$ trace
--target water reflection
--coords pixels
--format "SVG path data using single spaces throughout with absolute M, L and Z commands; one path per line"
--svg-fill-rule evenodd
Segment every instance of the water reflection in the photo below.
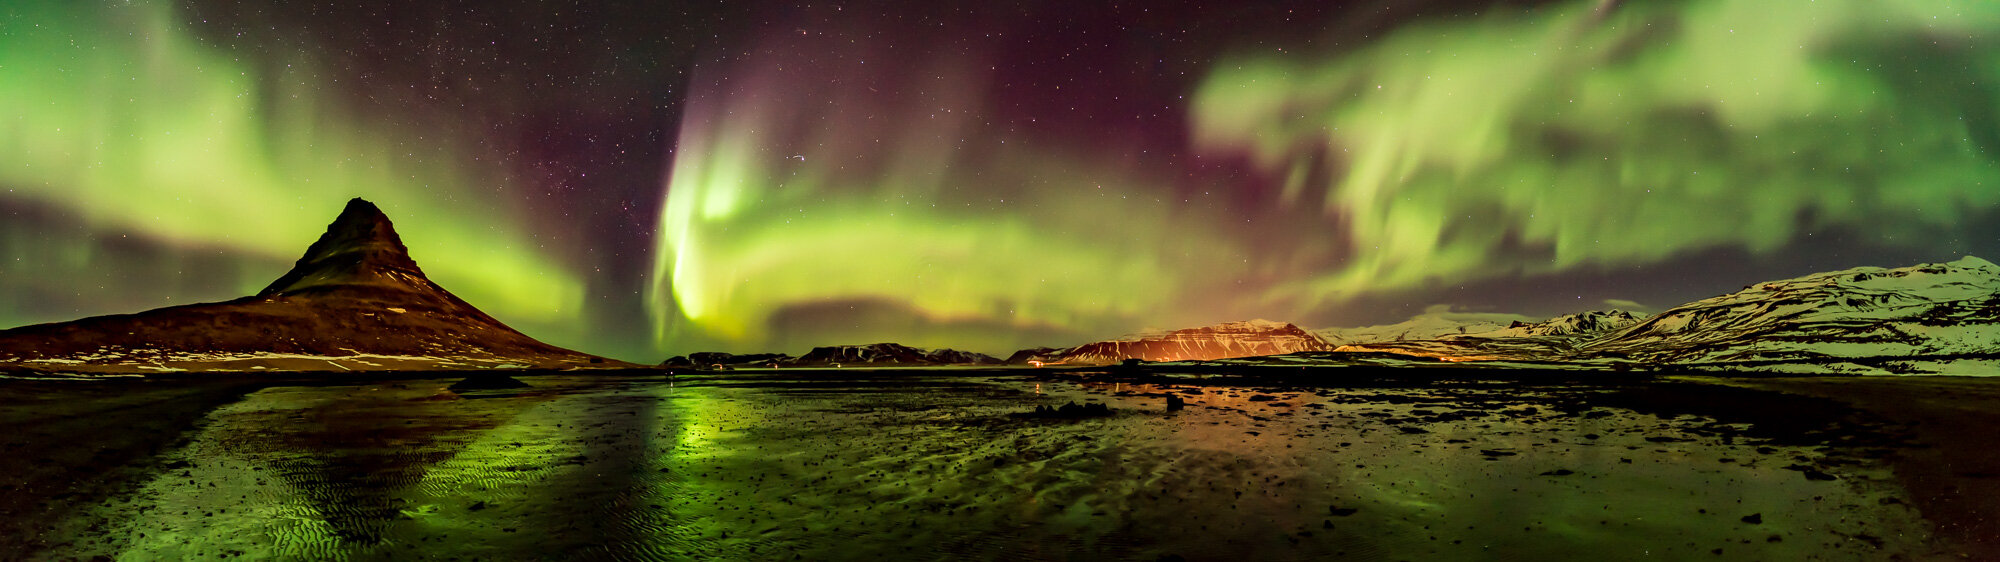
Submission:
M 1456 388 L 1301 389 L 896 376 L 790 381 L 771 373 L 698 380 L 613 381 L 543 377 L 527 392 L 472 401 L 442 390 L 450 380 L 354 387 L 272 388 L 218 411 L 175 459 L 186 467 L 162 474 L 137 494 L 102 508 L 122 529 L 73 553 L 155 558 L 271 557 L 328 559 L 452 555 L 475 557 L 921 559 L 1236 558 L 1268 560 L 1352 558 L 1554 558 L 1721 557 L 1726 559 L 1877 558 L 1892 554 L 1926 555 L 1927 525 L 1898 500 L 1886 468 L 1829 456 L 1825 448 L 1747 438 L 1716 420 L 1594 405 L 1590 389 Z M 1006 414 L 1069 401 L 1107 403 L 1120 415 L 1093 420 L 1019 419 Z M 1163 411 L 1169 392 L 1188 401 L 1184 411 Z M 1816 467 L 1835 480 L 1807 478 L 1804 466 Z

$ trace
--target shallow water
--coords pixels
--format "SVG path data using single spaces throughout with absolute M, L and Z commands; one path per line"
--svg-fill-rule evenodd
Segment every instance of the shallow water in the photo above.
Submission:
M 532 389 L 449 392 L 450 380 L 267 388 L 213 412 L 186 446 L 168 454 L 166 470 L 131 494 L 88 510 L 96 532 L 54 554 L 149 559 L 224 557 L 342 559 L 432 558 L 747 559 L 1219 559 L 1638 559 L 1838 560 L 1936 556 L 1927 523 L 1906 505 L 1886 466 L 1842 456 L 1823 444 L 1778 444 L 1700 416 L 1664 416 L 1596 404 L 1596 389 L 1474 385 L 1450 388 L 1286 389 L 1141 385 L 936 375 L 863 375 L 827 380 L 780 373 L 654 381 L 531 377 Z M 1118 415 L 1086 419 L 1022 419 L 1007 414 L 1087 399 L 1108 403 Z M 1165 413 L 1161 392 L 1182 392 L 1189 408 Z

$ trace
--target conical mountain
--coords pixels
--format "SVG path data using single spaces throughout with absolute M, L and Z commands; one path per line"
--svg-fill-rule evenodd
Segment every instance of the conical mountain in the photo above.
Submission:
M 133 314 L 106 316 L 0 331 L 0 370 L 100 372 L 422 370 L 510 368 L 628 367 L 635 366 L 546 344 L 514 330 L 429 280 L 406 250 L 389 219 L 372 203 L 355 198 L 289 271 L 256 295 L 226 302 L 169 307 Z
M 359 198 L 350 200 L 343 211 L 289 272 L 258 293 L 262 296 L 296 293 L 320 287 L 383 286 L 441 290 L 430 284 L 417 264 L 411 258 L 389 219 L 374 204 Z

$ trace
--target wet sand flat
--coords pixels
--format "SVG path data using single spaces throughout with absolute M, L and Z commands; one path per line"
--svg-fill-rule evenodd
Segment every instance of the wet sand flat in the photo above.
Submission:
M 523 376 L 530 388 L 452 391 L 453 378 L 129 391 L 154 407 L 193 412 L 151 419 L 66 404 L 116 403 L 124 382 L 10 388 L 4 422 L 43 430 L 0 436 L 0 445 L 33 454 L 0 459 L 0 474 L 59 475 L 96 492 L 61 496 L 38 487 L 19 497 L 34 509 L 10 513 L 0 557 L 174 559 L 1044 559 L 1607 559 L 1842 560 L 1990 558 L 1995 555 L 1991 484 L 1996 467 L 1989 435 L 1956 424 L 1992 418 L 2000 387 L 1980 379 L 1678 379 L 1532 383 L 1470 379 L 1309 385 L 1227 377 L 1161 376 L 1123 382 L 1092 374 L 805 371 L 635 377 Z M 1041 418 L 1013 415 L 1070 402 L 1106 404 L 1109 417 Z M 95 417 L 136 427 L 129 432 L 65 421 Z M 1166 412 L 1170 393 L 1188 406 Z M 117 451 L 64 456 L 69 449 Z

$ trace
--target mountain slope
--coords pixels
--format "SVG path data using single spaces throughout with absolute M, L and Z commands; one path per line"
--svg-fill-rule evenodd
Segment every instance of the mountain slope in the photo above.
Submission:
M 1385 352 L 1436 358 L 1453 361 L 1559 361 L 1572 359 L 1582 345 L 1613 330 L 1633 325 L 1642 319 L 1627 311 L 1610 310 L 1585 312 L 1559 316 L 1539 322 L 1514 322 L 1508 326 L 1474 333 L 1447 335 L 1430 339 L 1422 339 L 1348 343 L 1337 347 L 1338 352 Z
M 1974 256 L 1951 262 L 1894 269 L 1863 267 L 1756 284 L 1737 292 L 1681 305 L 1587 344 L 1582 355 L 1652 364 L 1721 365 L 1812 372 L 1956 372 L 1968 369 L 1991 373 L 1995 354 L 2000 354 L 2000 267 Z
M 299 370 L 314 371 L 437 369 L 513 367 L 555 368 L 629 365 L 549 345 L 517 332 L 430 281 L 410 257 L 390 222 L 374 204 L 354 198 L 293 268 L 257 295 L 225 302 L 189 305 L 0 331 L 0 368 L 110 373 L 122 372 Z
M 1590 336 L 1630 326 L 1642 321 L 1643 317 L 1622 310 L 1586 311 L 1585 312 L 1558 316 L 1545 321 L 1532 323 L 1516 322 L 1504 329 L 1468 335 L 1488 338 L 1517 337 Z
M 1737 292 L 1689 303 L 1644 319 L 1622 311 L 1587 312 L 1483 332 L 1426 339 L 1347 343 L 1337 349 L 1343 352 L 1386 352 L 1456 361 L 1546 362 L 1597 368 L 1621 365 L 1681 369 L 1856 374 L 2000 374 L 2000 267 L 1974 256 L 1953 262 L 1897 268 L 1863 267 L 1750 285 Z

